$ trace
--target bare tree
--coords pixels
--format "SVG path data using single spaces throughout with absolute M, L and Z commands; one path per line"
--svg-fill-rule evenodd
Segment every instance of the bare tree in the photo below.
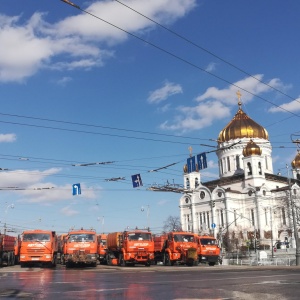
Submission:
M 169 216 L 166 221 L 164 221 L 163 231 L 165 232 L 176 231 L 182 231 L 182 226 L 180 220 L 181 219 L 177 216 Z

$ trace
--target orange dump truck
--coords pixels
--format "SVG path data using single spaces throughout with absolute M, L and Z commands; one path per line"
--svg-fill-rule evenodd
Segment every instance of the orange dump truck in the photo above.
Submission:
M 55 231 L 45 230 L 27 230 L 22 233 L 21 238 L 20 254 L 19 257 L 21 267 L 37 265 L 48 265 L 52 267 L 56 267 L 57 245 L 57 236 Z
M 4 266 L 2 265 L 10 266 L 15 264 L 15 242 L 16 238 L 8 235 L 0 234 L 0 267 Z
M 165 235 L 157 236 L 154 239 L 154 245 L 155 255 L 154 262 L 156 263 L 160 261 L 165 265 L 173 265 L 176 263 L 182 264 L 186 264 L 190 266 L 198 264 L 198 256 L 197 252 L 198 244 L 197 237 L 195 234 L 187 232 L 171 232 Z
M 97 249 L 98 259 L 100 264 L 106 264 L 106 258 L 107 240 L 107 235 L 105 234 L 99 234 L 97 237 Z
M 114 264 L 114 261 L 118 260 L 117 261 L 120 266 L 133 265 L 138 264 L 142 264 L 146 266 L 150 266 L 151 262 L 154 258 L 154 244 L 151 232 L 142 230 L 131 230 L 133 231 L 116 232 L 107 234 L 107 247 L 106 260 L 109 265 Z
M 220 248 L 219 248 L 217 240 L 213 237 L 209 236 L 198 236 L 198 243 L 199 245 L 198 250 L 198 254 L 199 262 L 202 263 L 204 262 L 210 264 L 208 265 L 213 266 L 218 262 L 220 254 Z
M 80 265 L 85 265 L 95 267 L 97 266 L 97 233 L 93 230 L 89 230 L 82 229 L 78 230 L 74 230 L 70 231 L 64 239 L 64 247 L 63 245 L 64 253 L 64 260 L 67 268 Z

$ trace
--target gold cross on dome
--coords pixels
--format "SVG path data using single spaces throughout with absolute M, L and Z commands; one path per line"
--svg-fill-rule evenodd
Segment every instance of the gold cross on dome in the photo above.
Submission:
M 190 146 L 188 149 L 190 153 L 190 157 L 192 157 L 192 150 L 194 149 Z
M 240 91 L 238 90 L 236 93 L 236 94 L 238 98 L 238 104 L 240 107 L 242 103 L 241 102 L 241 97 L 242 95 Z

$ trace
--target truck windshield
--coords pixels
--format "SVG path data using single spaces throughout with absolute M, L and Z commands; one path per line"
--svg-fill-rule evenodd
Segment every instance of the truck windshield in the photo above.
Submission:
M 194 242 L 194 237 L 193 235 L 181 234 L 175 234 L 174 237 L 174 241 L 177 242 Z
M 23 237 L 23 241 L 50 241 L 50 234 L 36 233 L 30 233 L 32 234 L 27 233 L 29 234 L 24 234 Z
M 145 240 L 150 241 L 151 239 L 151 233 L 128 233 L 128 238 L 129 242 L 131 240 Z
M 217 240 L 213 239 L 201 239 L 200 237 L 200 244 L 205 245 L 217 245 Z
M 95 240 L 95 235 L 93 234 L 70 234 L 69 237 L 69 242 L 87 242 L 85 241 L 91 242 Z

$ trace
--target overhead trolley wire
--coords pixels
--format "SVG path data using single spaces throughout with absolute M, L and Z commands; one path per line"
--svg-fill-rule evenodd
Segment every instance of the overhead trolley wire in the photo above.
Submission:
M 198 48 L 216 58 L 230 66 L 250 77 L 279 93 L 293 100 L 295 100 L 300 103 L 297 99 L 287 94 L 267 83 L 259 79 L 252 75 L 248 72 L 235 65 L 209 50 L 198 44 L 189 39 L 182 35 L 163 25 L 149 17 L 145 15 L 128 5 L 118 0 L 113 0 L 116 2 L 131 10 L 150 21 L 169 32 L 174 35 L 194 46 Z
M 73 3 L 68 0 L 59 0 L 67 4 L 72 6 L 77 9 L 101 21 L 118 29 L 123 32 L 124 32 L 133 37 L 155 48 L 177 59 L 189 65 L 210 75 L 222 81 L 243 91 L 276 107 L 297 117 L 300 117 L 300 115 L 293 112 L 281 106 L 276 104 L 271 101 L 248 90 L 228 80 L 210 72 L 208 70 L 204 69 L 197 65 L 165 49 L 136 35 L 135 34 L 124 29 L 106 20 L 95 15 L 94 14 L 83 9 L 77 5 Z

